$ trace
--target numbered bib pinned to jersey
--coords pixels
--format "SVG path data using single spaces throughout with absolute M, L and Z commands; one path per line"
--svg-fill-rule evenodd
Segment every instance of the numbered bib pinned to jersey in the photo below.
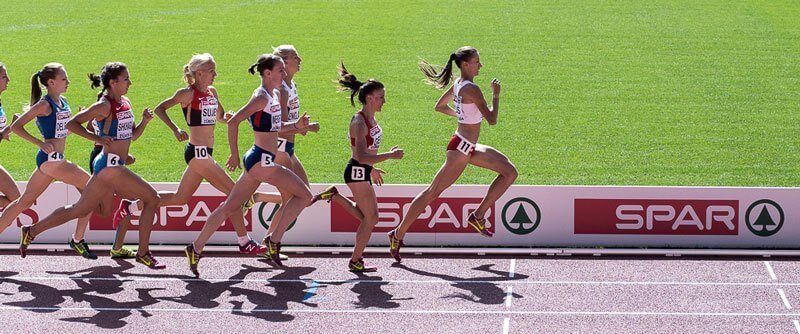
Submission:
M 107 167 L 116 167 L 124 165 L 124 160 L 123 160 L 117 155 L 112 153 L 108 153 L 107 156 Z
M 218 106 L 215 98 L 213 102 L 209 101 L 204 101 L 200 104 L 201 118 L 201 125 L 214 125 L 216 122 L 216 117 Z M 212 99 L 211 97 L 206 100 Z
M 209 150 L 207 146 L 194 146 L 194 158 L 197 159 L 201 159 L 206 160 L 204 159 L 209 159 L 210 155 L 210 154 Z
M 262 153 L 261 158 L 261 166 L 264 167 L 270 167 L 275 166 L 274 159 L 274 155 L 267 153 Z
M 58 161 L 62 161 L 64 160 L 64 156 L 62 153 L 56 152 L 55 151 L 47 155 L 47 161 L 53 162 Z
M 69 110 L 64 112 L 60 112 L 56 113 L 55 134 L 54 138 L 66 138 L 68 133 L 66 125 L 70 118 L 70 114 Z

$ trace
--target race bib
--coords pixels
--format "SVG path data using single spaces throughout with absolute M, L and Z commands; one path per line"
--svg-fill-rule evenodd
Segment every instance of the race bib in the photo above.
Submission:
M 195 159 L 209 159 L 210 154 L 207 146 L 195 146 L 194 149 L 194 153 Z
M 351 169 L 351 178 L 352 180 L 361 181 L 365 180 L 366 175 L 366 171 L 364 167 L 353 166 Z
M 475 146 L 476 145 L 464 139 L 459 137 L 460 141 L 456 148 L 457 150 L 466 155 L 468 155 L 474 150 Z
M 214 103 L 201 103 L 200 107 L 201 115 L 201 125 L 214 125 L 216 122 L 216 115 L 218 107 L 218 104 Z
M 463 121 L 464 120 L 462 108 L 462 97 L 459 96 L 455 94 L 453 94 L 454 103 L 456 116 L 459 121 Z
M 282 152 L 286 152 L 285 149 L 286 149 L 286 145 L 288 141 L 286 139 L 278 137 L 278 151 Z
M 61 153 L 57 152 L 53 152 L 49 154 L 48 155 L 48 160 L 46 161 L 61 161 L 64 159 L 64 155 Z
M 274 157 L 271 155 L 266 153 L 262 153 L 261 160 L 261 166 L 264 167 L 270 167 L 274 166 Z
M 117 130 L 115 139 L 122 140 L 128 139 L 132 138 L 132 134 L 134 123 L 134 118 L 130 109 L 126 111 L 117 113 Z
M 299 101 L 297 97 L 295 97 L 288 102 L 288 120 L 289 122 L 293 122 L 299 119 Z
M 6 119 L 5 115 L 0 115 L 0 130 L 4 129 L 6 126 Z
M 107 158 L 107 167 L 115 167 L 124 165 L 124 163 L 118 155 L 112 153 L 108 153 Z
M 67 110 L 67 112 L 60 112 L 56 113 L 55 134 L 55 138 L 66 138 L 68 133 L 66 125 L 70 118 L 70 114 Z
M 382 137 L 382 129 L 377 125 L 370 129 L 370 135 L 373 139 L 373 144 L 368 148 L 375 150 L 379 149 L 381 143 Z

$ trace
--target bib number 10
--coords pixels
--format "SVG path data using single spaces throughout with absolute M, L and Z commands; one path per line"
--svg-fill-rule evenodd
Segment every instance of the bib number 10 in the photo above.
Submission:
M 209 151 L 207 146 L 195 146 L 194 148 L 195 158 L 198 159 L 208 159 L 209 157 Z

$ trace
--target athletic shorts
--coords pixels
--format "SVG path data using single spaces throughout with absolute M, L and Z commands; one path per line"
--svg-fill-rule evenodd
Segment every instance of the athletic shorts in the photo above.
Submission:
M 49 155 L 40 149 L 37 152 L 36 156 L 36 160 L 37 168 L 40 168 L 43 163 L 49 161 L 63 161 L 64 159 L 64 154 L 58 152 L 54 152 L 50 154 Z
M 192 159 L 211 159 L 213 155 L 213 148 L 205 146 L 196 146 L 190 143 L 187 143 L 184 154 L 184 158 L 187 166 Z
M 93 162 L 93 170 L 94 175 L 99 175 L 104 168 L 109 167 L 117 167 L 125 165 L 125 161 L 115 154 L 105 153 L 99 153 Z
M 279 137 L 278 140 L 278 151 L 287 153 L 291 158 L 294 154 L 295 143 Z
M 360 163 L 354 159 L 351 158 L 348 162 L 345 168 L 344 173 L 344 179 L 345 183 L 351 183 L 368 181 L 372 185 L 371 176 L 371 172 L 373 168 L 371 165 L 363 164 Z
M 98 155 L 102 152 L 103 146 L 101 145 L 95 145 L 93 150 L 92 150 L 90 154 L 89 165 L 90 174 L 94 174 L 94 161 L 97 156 Z
M 247 172 L 254 166 L 258 164 L 262 167 L 271 167 L 275 166 L 275 154 L 269 151 L 263 149 L 255 145 L 253 145 L 245 154 L 243 158 L 243 163 Z
M 473 155 L 475 150 L 476 144 L 471 142 L 467 140 L 457 133 L 455 133 L 449 142 L 447 146 L 447 151 L 454 150 L 458 151 L 466 155 Z

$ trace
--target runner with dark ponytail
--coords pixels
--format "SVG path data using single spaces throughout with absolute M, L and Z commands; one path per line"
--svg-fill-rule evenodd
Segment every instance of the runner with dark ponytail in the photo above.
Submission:
M 372 185 L 373 181 L 379 186 L 383 185 L 382 170 L 373 166 L 378 163 L 391 159 L 401 159 L 404 155 L 404 151 L 395 146 L 389 152 L 378 153 L 382 139 L 383 132 L 376 119 L 376 113 L 380 112 L 385 102 L 385 87 L 379 80 L 371 79 L 364 82 L 359 81 L 354 74 L 350 73 L 342 63 L 339 67 L 338 90 L 343 91 L 349 91 L 351 106 L 355 106 L 354 99 L 357 95 L 361 107 L 351 119 L 349 127 L 350 144 L 352 153 L 344 171 L 344 181 L 352 192 L 355 202 L 339 194 L 336 188 L 331 186 L 324 192 L 332 194 L 321 199 L 333 200 L 361 222 L 356 234 L 356 240 L 351 258 L 348 264 L 349 270 L 355 272 L 375 272 L 378 268 L 365 265 L 363 258 L 363 252 L 378 221 L 378 211 L 376 194 Z
M 517 177 L 518 173 L 515 167 L 503 153 L 489 146 L 478 144 L 481 124 L 484 117 L 489 125 L 496 125 L 499 109 L 500 82 L 496 79 L 491 79 L 491 87 L 493 95 L 491 109 L 487 104 L 480 89 L 473 81 L 482 67 L 478 51 L 474 47 L 466 46 L 460 48 L 451 54 L 445 66 L 440 69 L 424 60 L 420 62 L 419 66 L 428 83 L 440 89 L 447 87 L 452 81 L 454 64 L 459 69 L 460 77 L 444 92 L 435 105 L 435 110 L 450 116 L 457 117 L 458 127 L 447 146 L 446 159 L 429 186 L 415 197 L 400 224 L 388 234 L 390 245 L 390 254 L 399 262 L 401 261 L 400 250 L 406 232 L 430 202 L 439 197 L 443 191 L 455 182 L 469 164 L 494 171 L 499 174 L 491 184 L 487 194 L 477 208 L 466 217 L 461 217 L 481 235 L 489 237 L 493 235 L 485 215 L 499 197 L 507 190 Z M 453 107 L 448 106 L 452 100 Z

